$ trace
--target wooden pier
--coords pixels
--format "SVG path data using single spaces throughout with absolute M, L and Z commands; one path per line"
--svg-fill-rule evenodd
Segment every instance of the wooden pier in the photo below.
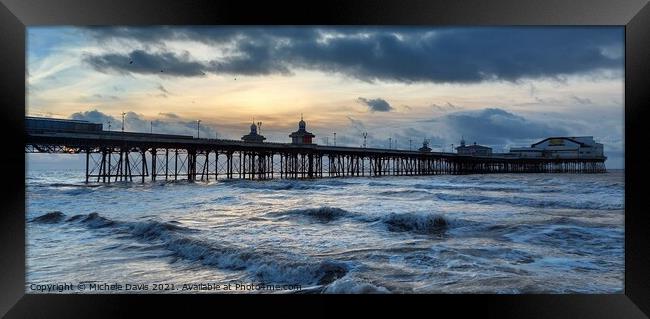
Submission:
M 195 138 L 187 136 L 122 132 L 52 132 L 27 130 L 25 147 L 26 153 L 62 153 L 85 154 L 85 182 L 100 182 L 177 180 L 206 181 L 221 179 L 302 179 L 332 177 L 391 176 L 408 176 L 454 174 L 523 173 L 601 173 L 607 171 L 604 164 L 605 158 L 522 158 L 499 153 L 488 157 L 464 156 L 455 153 L 414 151 L 386 149 L 327 146 L 314 144 L 298 145 L 286 143 L 254 143 L 232 140 Z

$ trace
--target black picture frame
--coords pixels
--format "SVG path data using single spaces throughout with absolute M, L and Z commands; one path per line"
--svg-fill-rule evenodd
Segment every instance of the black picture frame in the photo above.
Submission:
M 0 314 L 11 318 L 36 317 L 113 317 L 128 314 L 133 307 L 167 313 L 197 309 L 211 312 L 229 310 L 256 315 L 302 313 L 289 307 L 297 305 L 312 307 L 310 311 L 344 311 L 343 304 L 353 305 L 362 310 L 379 310 L 398 302 L 403 304 L 393 310 L 441 314 L 443 309 L 456 316 L 470 313 L 490 317 L 509 318 L 642 318 L 650 314 L 650 219 L 645 211 L 643 179 L 647 172 L 643 150 L 643 133 L 650 97 L 650 6 L 647 0 L 619 1 L 596 0 L 546 1 L 519 0 L 393 1 L 365 1 L 335 0 L 316 2 L 241 1 L 99 0 L 0 0 L 0 116 L 3 120 L 3 151 L 0 157 L 0 166 L 3 170 L 1 188 L 5 198 L 0 216 L 1 280 Z M 365 24 L 398 25 L 625 25 L 625 139 L 627 146 L 625 152 L 625 294 L 567 295 L 475 295 L 321 296 L 294 295 L 290 296 L 172 295 L 49 295 L 25 294 L 25 173 L 24 142 L 25 90 L 25 44 L 26 26 L 45 25 L 173 25 L 267 25 L 272 24 L 295 25 L 361 25 Z

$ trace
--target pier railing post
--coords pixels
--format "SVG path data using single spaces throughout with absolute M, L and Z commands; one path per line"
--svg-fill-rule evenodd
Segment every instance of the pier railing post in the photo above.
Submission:
M 90 147 L 86 148 L 86 152 L 85 171 L 86 172 L 85 177 L 85 182 L 86 184 L 89 183 L 89 167 L 90 151 Z

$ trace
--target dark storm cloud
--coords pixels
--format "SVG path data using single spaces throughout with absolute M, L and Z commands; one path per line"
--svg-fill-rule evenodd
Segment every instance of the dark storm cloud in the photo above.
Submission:
M 443 119 L 444 122 L 457 132 L 457 134 L 466 138 L 468 142 L 476 142 L 480 144 L 497 145 L 503 145 L 518 141 L 525 141 L 544 138 L 552 136 L 560 136 L 569 134 L 565 128 L 557 126 L 553 126 L 540 122 L 529 120 L 521 116 L 513 114 L 498 108 L 488 108 L 480 111 L 468 112 L 459 112 L 447 115 Z
M 392 110 L 393 109 L 391 105 L 386 101 L 380 98 L 372 99 L 368 99 L 360 97 L 357 100 L 357 101 L 369 107 L 369 110 L 375 112 L 388 112 Z
M 289 74 L 291 73 L 286 62 L 287 61 L 277 60 L 272 56 L 273 52 L 269 49 L 268 44 L 244 43 L 239 45 L 238 49 L 241 54 L 233 57 L 229 57 L 220 61 L 211 61 L 208 65 L 208 69 L 215 73 L 239 74 L 248 75 Z
M 201 75 L 204 70 L 208 72 L 251 75 L 290 74 L 293 67 L 341 74 L 365 81 L 380 80 L 406 82 L 473 83 L 488 80 L 515 81 L 524 78 L 555 78 L 565 75 L 589 72 L 600 69 L 623 69 L 623 57 L 604 53 L 608 47 L 623 45 L 623 28 L 587 27 L 548 28 L 540 27 L 466 28 L 325 28 L 189 27 L 154 27 L 150 28 L 90 28 L 85 30 L 98 39 L 131 39 L 145 44 L 159 44 L 171 40 L 189 40 L 212 44 L 229 43 L 231 55 L 202 64 L 185 60 L 182 69 L 172 75 L 194 76 Z M 114 68 L 124 72 L 143 73 L 159 72 L 157 64 L 127 69 L 121 56 L 109 55 L 93 57 L 94 66 L 100 70 Z M 162 53 L 168 59 L 153 59 L 175 65 L 177 61 L 167 53 Z
M 342 73 L 366 80 L 393 80 L 403 82 L 427 81 L 434 82 L 457 82 L 466 83 L 494 79 L 512 81 L 522 78 L 555 77 L 559 75 L 590 71 L 600 68 L 622 68 L 622 59 L 606 57 L 602 52 L 602 46 L 617 42 L 622 45 L 622 30 L 573 29 L 505 28 L 445 29 L 434 35 L 418 34 L 408 34 L 404 37 L 388 33 L 377 33 L 361 38 L 341 38 L 325 44 L 304 42 L 298 44 L 291 52 L 293 58 L 301 62 L 302 67 L 313 65 L 322 70 Z
M 112 71 L 125 74 L 131 73 L 156 74 L 174 76 L 199 76 L 204 74 L 203 70 L 205 66 L 198 62 L 190 60 L 189 54 L 186 53 L 179 55 L 167 52 L 163 53 L 148 53 L 142 50 L 134 50 L 129 55 L 113 54 L 107 54 L 99 56 L 88 55 L 83 60 L 99 71 Z

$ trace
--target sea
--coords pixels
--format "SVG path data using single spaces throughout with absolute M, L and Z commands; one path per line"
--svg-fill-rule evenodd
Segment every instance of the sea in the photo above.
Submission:
M 84 170 L 42 169 L 26 171 L 26 291 L 32 293 L 413 293 L 490 293 L 513 294 L 544 293 L 622 293 L 624 288 L 624 175 L 621 169 L 602 174 L 505 174 L 327 178 L 311 180 L 222 180 L 206 182 L 167 181 L 100 184 L 84 184 Z M 72 290 L 50 288 L 63 283 L 72 284 Z

